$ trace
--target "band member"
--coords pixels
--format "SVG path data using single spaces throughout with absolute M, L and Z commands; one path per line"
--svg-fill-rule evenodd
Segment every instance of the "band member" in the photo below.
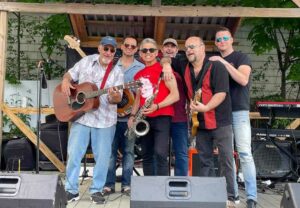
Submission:
M 256 207 L 257 196 L 256 177 L 256 171 L 251 149 L 251 128 L 249 115 L 250 99 L 249 95 L 251 68 L 251 62 L 248 56 L 240 52 L 234 51 L 232 44 L 233 44 L 233 38 L 231 33 L 228 28 L 221 28 L 216 32 L 215 43 L 221 56 L 212 56 L 209 60 L 222 62 L 225 66 L 230 76 L 230 90 L 232 107 L 233 127 L 234 139 L 237 150 L 239 154 L 241 166 L 245 183 L 245 187 L 247 195 L 247 207 L 250 208 Z M 235 188 L 238 193 L 237 183 Z M 236 177 L 236 171 L 234 171 L 235 179 Z
M 168 175 L 169 172 L 168 167 L 168 140 L 170 133 L 171 118 L 174 114 L 174 110 L 172 104 L 177 101 L 179 98 L 176 81 L 172 74 L 173 79 L 166 81 L 160 79 L 162 72 L 162 68 L 156 59 L 158 53 L 158 49 L 155 40 L 147 38 L 141 42 L 139 54 L 146 67 L 137 73 L 134 77 L 135 80 L 140 80 L 143 84 L 141 88 L 137 92 L 136 97 L 131 116 L 128 121 L 128 128 L 134 128 L 134 120 L 138 111 L 139 107 L 143 107 L 146 103 L 149 107 L 144 109 L 142 113 L 147 116 L 146 120 L 149 124 L 149 131 L 146 135 L 139 138 L 141 139 L 143 163 L 143 169 L 144 175 Z
M 182 79 L 178 73 L 174 72 L 177 84 L 180 97 L 180 100 L 173 105 L 175 109 L 174 115 L 172 119 L 171 126 L 171 132 L 172 144 L 173 150 L 175 154 L 175 167 L 174 172 L 175 176 L 187 176 L 188 172 L 188 123 L 186 108 L 186 102 L 187 98 L 184 92 Z M 178 45 L 177 40 L 170 38 L 164 40 L 163 45 L 161 49 L 163 56 L 168 56 L 172 58 L 177 56 L 178 49 Z
M 115 192 L 116 170 L 116 164 L 117 160 L 118 150 L 122 153 L 122 171 L 121 188 L 121 192 L 126 194 L 130 194 L 130 190 L 131 176 L 133 171 L 134 161 L 134 151 L 135 139 L 128 139 L 124 134 L 127 128 L 128 116 L 119 116 L 116 128 L 116 132 L 112 146 L 112 154 L 110 158 L 110 163 L 106 180 L 105 186 L 103 190 L 104 194 L 107 195 Z M 137 51 L 137 40 L 132 37 L 126 37 L 121 45 L 122 55 L 117 64 L 124 72 L 124 79 L 125 83 L 133 81 L 133 78 L 136 73 L 145 67 L 145 66 L 134 58 L 134 55 Z
M 89 111 L 72 123 L 68 144 L 68 158 L 66 170 L 66 179 L 65 188 L 67 192 L 67 196 L 68 202 L 74 201 L 79 199 L 78 185 L 78 181 L 81 163 L 82 158 L 86 152 L 88 145 L 91 139 L 91 145 L 95 161 L 95 165 L 93 173 L 93 181 L 90 188 L 91 200 L 95 203 L 104 203 L 105 199 L 102 193 L 104 184 L 106 179 L 111 151 L 111 147 L 115 132 L 117 119 L 117 103 L 121 101 L 122 91 L 111 88 L 108 93 L 99 97 L 100 103 L 99 108 L 93 111 Z M 107 88 L 123 84 L 124 80 L 122 69 L 118 66 L 113 66 L 112 61 L 116 51 L 117 44 L 114 38 L 107 36 L 102 38 L 98 50 L 99 54 L 90 55 L 83 58 L 70 69 L 63 77 L 62 86 L 62 90 L 66 95 L 70 96 L 70 89 L 73 89 L 72 81 L 80 83 L 86 82 L 90 82 L 95 84 L 99 87 Z M 105 76 L 110 71 L 104 84 L 103 82 Z
M 184 82 L 186 93 L 189 99 L 193 99 L 193 93 L 201 89 L 202 91 L 201 102 L 197 101 L 190 101 L 190 110 L 198 112 L 198 116 L 199 126 L 196 141 L 196 146 L 199 152 L 200 165 L 199 172 L 201 176 L 214 176 L 211 170 L 212 170 L 214 165 L 213 160 L 213 148 L 215 144 L 219 150 L 220 175 L 225 176 L 227 185 L 227 194 L 228 196 L 227 207 L 235 207 L 234 200 L 234 181 L 232 172 L 233 170 L 233 150 L 232 137 L 231 114 L 231 106 L 229 92 L 229 80 L 227 80 L 228 74 L 223 64 L 219 62 L 208 62 L 205 56 L 205 46 L 201 38 L 193 36 L 188 38 L 185 43 L 186 52 L 186 58 L 172 59 L 172 68 L 181 75 Z M 164 58 L 161 62 L 164 67 L 163 72 L 170 71 L 169 58 Z

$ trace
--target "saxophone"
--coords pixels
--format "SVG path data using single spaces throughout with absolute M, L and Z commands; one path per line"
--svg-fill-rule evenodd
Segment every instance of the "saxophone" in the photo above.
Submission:
M 133 139 L 146 135 L 149 131 L 150 127 L 148 122 L 145 120 L 146 116 L 142 113 L 144 109 L 146 109 L 150 107 L 152 105 L 155 98 L 158 92 L 158 90 L 156 90 L 156 91 L 152 96 L 148 98 L 143 106 L 139 109 L 134 118 L 134 121 L 132 127 L 127 129 L 124 135 L 129 139 Z

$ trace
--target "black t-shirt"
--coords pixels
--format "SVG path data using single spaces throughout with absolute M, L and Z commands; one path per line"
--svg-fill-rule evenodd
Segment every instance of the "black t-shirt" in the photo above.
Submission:
M 229 92 L 229 76 L 227 71 L 225 67 L 222 63 L 217 61 L 213 62 L 209 61 L 205 58 L 203 66 L 197 77 L 195 77 L 193 67 L 184 56 L 178 58 L 172 59 L 172 68 L 182 76 L 184 83 L 185 91 L 187 95 L 187 90 L 186 79 L 184 78 L 187 64 L 189 64 L 190 73 L 193 90 L 194 93 L 200 86 L 199 82 L 201 77 L 202 83 L 202 94 L 201 103 L 207 104 L 213 95 L 219 92 L 223 92 L 227 93 L 225 100 L 218 106 L 214 109 L 208 112 L 204 113 L 198 113 L 198 119 L 200 124 L 198 128 L 205 129 L 215 129 L 219 127 L 230 125 L 232 120 L 231 117 L 231 102 Z
M 246 86 L 243 86 L 239 84 L 234 80 L 233 80 L 230 75 L 230 90 L 232 106 L 232 110 L 234 111 L 245 110 L 249 110 L 250 108 L 250 97 L 249 93 L 250 87 L 250 79 Z M 237 51 L 234 51 L 229 55 L 223 58 L 237 69 L 238 69 L 239 66 L 243 65 L 247 65 L 251 67 L 251 62 L 248 56 L 247 55 Z

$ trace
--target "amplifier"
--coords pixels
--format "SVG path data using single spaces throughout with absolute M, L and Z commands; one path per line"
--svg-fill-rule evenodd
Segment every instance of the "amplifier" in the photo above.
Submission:
M 279 178 L 283 176 L 293 170 L 293 165 L 292 161 L 289 157 L 270 141 L 262 140 L 252 140 L 252 146 L 253 156 L 256 167 L 256 173 L 258 178 Z M 286 151 L 291 153 L 291 142 L 285 141 L 275 140 L 276 144 Z

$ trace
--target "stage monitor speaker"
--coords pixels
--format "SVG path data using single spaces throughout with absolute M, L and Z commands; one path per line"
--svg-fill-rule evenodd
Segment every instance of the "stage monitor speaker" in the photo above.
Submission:
M 258 178 L 279 178 L 290 172 L 293 168 L 292 160 L 277 147 L 270 141 L 262 140 L 253 140 L 252 145 L 253 157 L 255 162 L 256 168 L 256 173 Z M 277 141 L 276 139 L 276 143 L 282 148 L 288 152 L 292 151 L 291 150 L 291 143 L 288 141 Z
M 130 208 L 197 208 L 201 207 L 212 208 L 222 208 L 226 207 L 227 194 L 226 189 L 226 182 L 224 177 L 220 177 L 216 178 L 212 177 L 196 177 L 174 176 L 173 177 L 167 176 L 146 176 L 142 177 L 136 176 L 132 176 L 131 181 L 131 191 Z
M 24 174 L 0 174 L 0 207 L 11 208 L 65 208 L 67 203 L 66 198 L 66 194 L 61 180 L 58 175 L 46 175 Z
M 300 194 L 299 196 L 300 190 L 300 184 L 298 183 L 289 183 L 287 184 L 286 184 L 282 199 L 281 201 L 280 208 L 300 208 Z

